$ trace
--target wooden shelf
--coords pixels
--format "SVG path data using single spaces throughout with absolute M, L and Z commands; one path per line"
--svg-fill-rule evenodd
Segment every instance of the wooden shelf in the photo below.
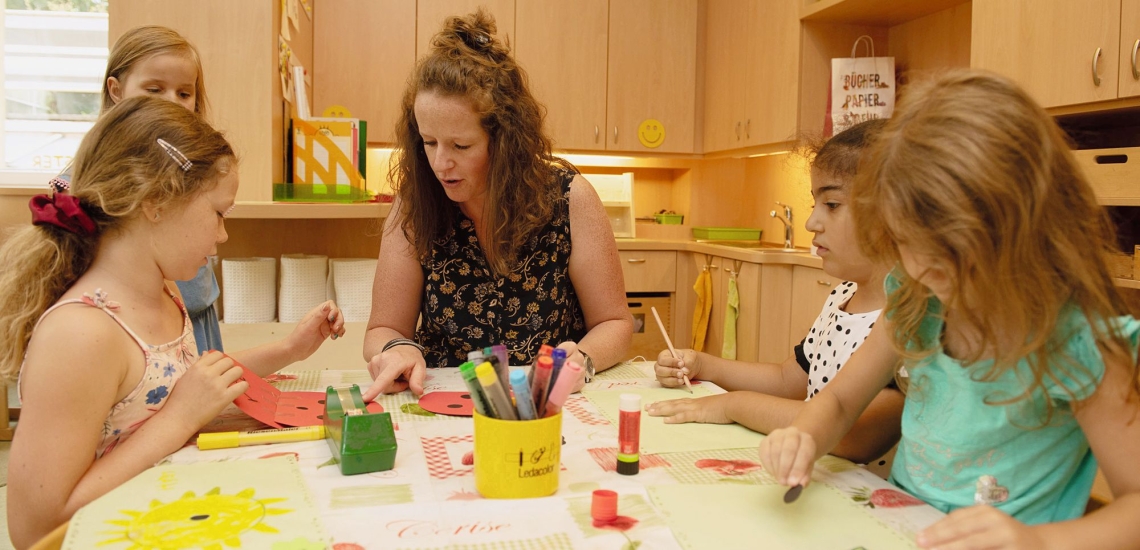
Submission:
M 964 3 L 969 0 L 805 0 L 801 11 L 801 20 L 890 27 L 927 16 Z
M 1114 278 L 1114 282 L 1116 286 L 1123 288 L 1136 289 L 1140 290 L 1140 280 L 1127 279 L 1121 278 Z
M 391 209 L 391 203 L 351 203 L 347 204 L 329 203 L 292 203 L 249 201 L 239 201 L 228 217 L 233 218 L 258 219 L 332 219 L 355 218 L 386 218 Z

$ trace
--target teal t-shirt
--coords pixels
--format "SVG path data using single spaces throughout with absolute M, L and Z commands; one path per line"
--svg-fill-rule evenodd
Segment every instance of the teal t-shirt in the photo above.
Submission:
M 902 417 L 902 434 L 890 481 L 943 511 L 974 505 L 976 485 L 981 475 L 993 476 L 998 486 L 1008 490 L 1008 498 L 994 506 L 1029 525 L 1079 518 L 1084 512 L 1097 467 L 1088 442 L 1073 413 L 1070 402 L 1091 396 L 1103 378 L 1105 366 L 1087 318 L 1074 308 L 1063 317 L 1062 334 L 1068 334 L 1066 353 L 1082 366 L 1060 381 L 1045 380 L 1045 391 L 1009 404 L 991 404 L 1020 395 L 1033 379 L 1026 360 L 993 381 L 981 381 L 993 361 L 983 361 L 967 367 L 942 352 L 943 306 L 936 298 L 931 298 L 919 337 L 938 351 L 907 368 L 910 382 Z M 1140 332 L 1140 323 L 1129 316 L 1116 319 L 1135 350 Z M 900 286 L 893 273 L 884 281 L 888 296 Z M 1052 400 L 1054 410 L 1050 422 L 1044 425 L 1046 399 Z

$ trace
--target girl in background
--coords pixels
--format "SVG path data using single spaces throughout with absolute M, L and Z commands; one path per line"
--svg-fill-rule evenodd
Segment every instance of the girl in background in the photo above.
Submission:
M 665 416 L 665 423 L 737 423 L 763 434 L 788 425 L 807 402 L 832 380 L 873 327 L 886 301 L 881 284 L 889 267 L 871 262 L 858 248 L 851 211 L 851 185 L 861 160 L 886 121 L 880 120 L 862 122 L 832 137 L 811 156 L 811 183 L 815 207 L 805 226 L 814 233 L 813 244 L 817 245 L 824 272 L 845 281 L 832 292 L 808 334 L 796 347 L 793 355 L 782 364 L 739 362 L 688 349 L 678 350 L 680 360 L 664 350 L 659 354 L 655 368 L 657 379 L 665 388 L 683 385 L 683 375 L 714 382 L 730 392 L 698 398 L 663 401 L 647 406 L 649 416 Z M 897 442 L 904 397 L 892 382 L 882 390 L 832 454 L 868 465 L 877 473 L 886 478 L 888 460 L 878 460 Z
M 860 243 L 872 258 L 899 264 L 884 283 L 888 298 L 885 314 L 839 376 L 805 407 L 789 428 L 775 431 L 759 446 L 761 462 L 784 485 L 808 484 L 815 459 L 832 449 L 895 371 L 900 357 L 910 380 L 891 482 L 950 514 L 918 535 L 918 545 L 928 548 L 1134 548 L 1140 537 L 1140 470 L 1140 383 L 1136 376 L 1140 323 L 1126 315 L 1107 263 L 1115 244 L 1113 227 L 1069 151 L 1064 136 L 1047 113 L 1006 77 L 966 70 L 908 87 L 854 186 L 855 216 Z M 1097 512 L 1083 516 L 1099 462 L 1116 500 Z
M 74 162 L 74 178 L 68 191 L 32 198 L 33 224 L 12 235 L 0 249 L 0 331 L 0 371 L 8 380 L 18 375 L 23 410 L 9 460 L 8 515 L 10 536 L 17 547 L 26 547 L 69 518 L 75 511 L 173 453 L 248 387 L 233 359 L 214 351 L 200 359 L 186 310 L 175 287 L 166 281 L 191 278 L 227 238 L 223 217 L 232 208 L 239 184 L 235 156 L 225 138 L 189 110 L 162 99 L 138 97 L 124 100 L 101 117 L 82 142 Z M 328 301 L 310 312 L 286 339 L 233 355 L 261 377 L 311 355 L 329 335 L 343 333 L 343 322 L 334 303 Z
M 160 26 L 140 26 L 126 31 L 115 43 L 110 53 L 103 83 L 100 116 L 123 99 L 145 95 L 156 96 L 178 104 L 206 118 L 208 104 L 200 58 L 194 46 L 174 30 Z M 201 267 L 192 279 L 176 281 L 191 317 L 199 354 L 209 350 L 223 351 L 216 305 L 220 290 L 211 263 Z M 66 191 L 70 184 L 72 169 L 70 165 L 64 173 L 52 180 L 51 187 L 57 191 Z

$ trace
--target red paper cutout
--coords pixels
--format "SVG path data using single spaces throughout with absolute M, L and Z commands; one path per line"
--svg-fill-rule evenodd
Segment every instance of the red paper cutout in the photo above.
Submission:
M 454 416 L 473 416 L 474 412 L 472 400 L 469 392 L 445 391 L 437 391 L 423 395 L 418 402 L 419 406 L 425 410 L 438 414 Z
M 242 379 L 248 383 L 249 387 L 246 392 L 234 400 L 234 404 L 241 410 L 258 421 L 276 428 L 314 426 L 323 424 L 323 417 L 325 392 L 282 392 L 267 382 L 255 373 L 235 360 L 235 364 L 243 369 Z M 372 413 L 383 412 L 383 407 L 378 403 L 373 402 L 366 405 L 367 410 Z

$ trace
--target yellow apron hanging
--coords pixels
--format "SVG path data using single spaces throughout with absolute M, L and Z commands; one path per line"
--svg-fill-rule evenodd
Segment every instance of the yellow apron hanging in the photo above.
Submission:
M 725 311 L 723 343 L 721 357 L 734 360 L 737 356 L 737 319 L 739 315 L 739 306 L 740 302 L 737 281 L 737 276 L 742 262 L 734 262 L 734 266 L 727 284 L 727 306 Z
M 693 316 L 692 327 L 692 349 L 699 352 L 703 351 L 712 307 L 712 279 L 710 271 L 711 259 L 706 255 L 706 263 L 704 268 L 697 278 L 693 288 L 697 295 L 697 301 Z

